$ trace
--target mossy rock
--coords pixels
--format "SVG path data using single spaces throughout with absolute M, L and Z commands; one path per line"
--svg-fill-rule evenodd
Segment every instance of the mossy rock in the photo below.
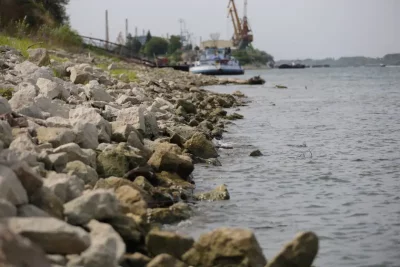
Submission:
M 14 90 L 14 88 L 0 88 L 0 96 L 6 98 L 8 100 L 10 100 L 12 98 Z

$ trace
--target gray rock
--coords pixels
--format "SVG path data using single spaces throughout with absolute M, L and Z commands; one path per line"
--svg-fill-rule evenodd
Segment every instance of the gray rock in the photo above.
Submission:
M 76 135 L 76 138 L 75 143 L 77 143 L 80 147 L 90 149 L 95 149 L 97 148 L 99 144 L 98 139 L 98 133 L 97 129 L 95 125 L 89 122 L 77 122 L 74 127 L 74 131 Z
M 38 48 L 36 49 L 28 49 L 27 51 L 29 55 L 29 56 L 28 60 L 35 64 L 39 66 L 45 66 L 50 64 L 50 59 L 47 50 L 43 48 Z
M 76 225 L 82 225 L 88 223 L 91 219 L 102 220 L 111 218 L 119 213 L 119 204 L 114 194 L 109 191 L 98 189 L 85 194 L 80 197 L 73 200 L 69 202 L 64 205 L 65 213 L 68 223 Z
M 1 224 L 0 226 L 0 265 L 6 267 L 15 267 L 19 266 L 30 267 L 51 267 L 51 265 L 42 249 L 28 239 L 14 233 Z
M 78 108 L 71 110 L 69 116 L 70 114 L 70 120 L 72 125 L 76 125 L 79 121 L 83 122 L 87 122 L 95 124 L 98 131 L 98 133 L 99 141 L 109 143 L 112 131 L 111 124 L 107 121 L 93 108 L 78 107 Z
M 25 204 L 18 207 L 17 213 L 18 217 L 28 217 L 26 218 L 35 217 L 51 217 L 48 213 L 44 211 L 33 205 L 29 204 Z
M 0 139 L 3 143 L 5 148 L 9 147 L 12 141 L 13 141 L 12 130 L 8 122 L 6 121 L 1 120 L 0 123 Z
M 119 235 L 110 225 L 96 221 L 97 220 L 91 220 L 88 225 L 90 232 L 91 244 L 89 248 L 85 251 L 78 257 L 68 263 L 68 266 L 77 266 L 79 265 L 87 267 L 118 267 L 120 259 L 121 259 L 125 252 L 125 245 L 123 241 Z
M 71 126 L 69 120 L 62 117 L 50 117 L 46 119 L 46 124 L 48 127 L 59 128 L 70 128 Z
M 22 74 L 22 76 L 25 76 L 33 73 L 39 69 L 39 67 L 33 63 L 28 61 L 24 61 L 24 62 L 15 65 L 14 69 Z
M 77 84 L 86 84 L 90 79 L 91 74 L 78 66 L 73 66 L 75 67 L 71 67 L 67 68 L 67 72 L 71 73 L 70 74 L 70 79 L 72 83 Z
M 63 128 L 39 127 L 40 128 L 36 129 L 37 134 L 37 138 L 40 144 L 47 143 L 48 143 L 52 144 L 54 148 L 56 148 L 63 145 L 74 142 L 76 136 L 72 129 Z
M 52 152 L 57 153 L 67 153 L 68 158 L 68 162 L 77 161 L 77 160 L 82 162 L 88 165 L 91 164 L 91 160 L 88 155 L 86 150 L 81 149 L 78 144 L 74 143 L 70 143 L 59 146 Z
M 68 162 L 66 166 L 62 172 L 67 174 L 70 175 L 74 175 L 81 179 L 84 183 L 89 185 L 94 186 L 98 180 L 98 175 L 95 169 L 87 165 L 86 165 L 80 161 L 71 161 L 73 162 Z
M 28 197 L 26 191 L 18 178 L 12 170 L 4 165 L 0 165 L 0 197 L 8 201 L 14 205 L 20 205 L 28 203 Z
M 45 218 L 35 217 L 31 218 L 10 218 L 1 220 L 12 232 L 19 234 L 29 239 L 40 246 L 46 253 L 53 254 L 61 254 L 65 255 L 72 254 L 80 254 L 90 246 L 90 237 L 84 230 L 78 227 L 72 226 L 60 220 L 49 217 Z
M 144 113 L 145 109 L 142 107 L 133 107 L 129 108 L 120 110 L 118 116 L 117 115 L 116 121 L 120 122 L 124 124 L 128 124 L 133 125 L 136 129 L 140 129 L 144 130 L 145 128 L 145 120 Z
M 68 157 L 67 153 L 63 152 L 61 153 L 52 154 L 48 155 L 48 158 L 52 169 L 58 172 L 60 172 L 65 169 L 66 166 L 68 162 Z
M 122 105 L 126 103 L 128 103 L 132 105 L 137 105 L 141 103 L 136 97 L 130 96 L 124 94 L 122 95 L 115 101 L 117 104 Z
M 12 112 L 11 107 L 7 99 L 3 97 L 0 96 L 0 114 L 7 114 Z
M 92 100 L 95 101 L 100 101 L 109 102 L 113 101 L 113 99 L 110 94 L 108 94 L 102 86 L 96 81 L 90 81 L 84 88 L 87 98 Z
M 61 85 L 57 83 L 47 79 L 41 78 L 39 78 L 36 84 L 39 89 L 39 94 L 47 98 L 52 99 L 56 98 L 61 96 L 62 89 Z
M 112 130 L 112 135 L 111 140 L 115 142 L 126 142 L 128 138 L 130 133 L 135 130 L 133 126 L 129 124 L 125 124 L 117 121 L 113 122 L 111 122 Z
M 63 203 L 68 202 L 82 195 L 84 188 L 84 182 L 76 176 L 72 176 L 65 174 L 59 174 L 54 172 L 50 172 L 45 180 L 44 186 L 50 189 L 54 194 L 58 196 Z
M 47 117 L 45 118 L 51 117 L 55 117 L 60 116 L 58 117 L 68 118 L 70 109 L 68 105 L 66 105 L 66 103 L 61 100 L 57 99 L 52 100 L 41 95 L 37 96 L 34 100 L 34 104 L 45 114 L 50 114 L 45 116 Z
M 195 195 L 195 199 L 202 201 L 210 201 L 229 200 L 230 198 L 230 196 L 227 187 L 224 185 L 220 185 L 212 191 L 198 194 Z
M 138 131 L 134 130 L 135 131 L 131 131 L 129 135 L 127 140 L 127 144 L 131 146 L 139 149 L 142 150 L 144 149 L 144 145 L 142 141 L 141 137 Z
M 184 144 L 184 146 L 189 152 L 198 157 L 205 159 L 214 158 L 218 157 L 218 153 L 213 144 L 210 140 L 208 140 L 204 134 L 200 132 L 199 132 L 195 134 Z
M 152 259 L 140 253 L 136 252 L 132 254 L 125 254 L 121 262 L 121 265 L 124 266 L 145 267 L 147 266 L 147 265 L 151 260 Z
M 64 211 L 63 202 L 52 192 L 46 187 L 42 187 L 42 188 L 35 193 L 35 194 L 30 197 L 30 203 L 34 205 L 43 211 L 50 215 L 59 219 L 64 220 Z M 38 211 L 34 211 L 35 213 Z
M 26 162 L 17 162 L 11 166 L 11 168 L 20 181 L 27 193 L 28 197 L 29 197 L 42 187 L 43 183 L 43 180 L 41 176 L 34 172 Z
M 0 220 L 1 218 L 10 217 L 15 217 L 17 213 L 17 210 L 15 206 L 11 203 L 5 199 L 1 199 L 0 197 Z M 1 260 L 0 262 L 1 264 Z
M 12 150 L 23 151 L 31 151 L 38 152 L 36 144 L 32 141 L 32 138 L 29 133 L 19 133 L 11 143 L 9 148 Z

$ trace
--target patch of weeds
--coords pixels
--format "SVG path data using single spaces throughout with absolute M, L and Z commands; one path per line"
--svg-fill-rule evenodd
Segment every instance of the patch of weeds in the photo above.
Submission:
M 95 66 L 103 70 L 108 70 L 108 65 L 104 63 L 99 63 L 101 64 L 98 64 Z
M 61 63 L 66 62 L 70 59 L 66 58 L 62 58 L 55 55 L 50 55 L 50 59 L 52 59 L 57 62 Z
M 1 96 L 7 99 L 8 100 L 10 100 L 13 94 L 14 90 L 13 88 L 0 88 L 0 96 Z
M 28 58 L 29 55 L 27 51 L 29 47 L 33 46 L 35 44 L 32 40 L 25 38 L 22 39 L 10 37 L 5 35 L 0 34 L 0 45 L 10 46 L 11 47 L 17 50 L 21 51 L 22 55 L 26 58 Z
M 63 78 L 62 72 L 61 74 L 56 68 L 51 68 L 53 73 L 54 77 L 61 78 Z
M 123 69 L 115 69 L 110 71 L 111 75 L 115 76 L 119 77 L 118 76 L 122 74 L 126 74 L 130 82 L 136 81 L 138 79 L 137 76 L 136 72 L 132 71 L 133 70 Z

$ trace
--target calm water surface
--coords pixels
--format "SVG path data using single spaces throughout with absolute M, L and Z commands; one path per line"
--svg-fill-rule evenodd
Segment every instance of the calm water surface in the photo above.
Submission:
M 238 89 L 249 96 L 250 104 L 239 111 L 246 118 L 230 125 L 223 141 L 232 145 L 234 149 L 220 151 L 222 167 L 197 166 L 195 171 L 196 183 L 199 190 L 208 190 L 220 184 L 227 184 L 231 194 L 231 200 L 226 202 L 202 203 L 196 206 L 196 216 L 178 226 L 179 230 L 197 237 L 203 233 L 221 226 L 244 227 L 254 230 L 267 258 L 271 259 L 298 231 L 313 230 L 320 236 L 320 252 L 314 265 L 326 267 L 385 266 L 400 266 L 400 68 L 382 68 L 349 68 L 249 71 L 248 76 L 261 75 L 268 82 L 264 85 L 255 87 L 235 86 L 211 87 L 214 91 L 230 93 Z M 265 156 L 258 158 L 252 158 L 248 156 L 253 149 L 260 149 Z M 276 84 L 287 85 L 289 89 L 273 89 Z

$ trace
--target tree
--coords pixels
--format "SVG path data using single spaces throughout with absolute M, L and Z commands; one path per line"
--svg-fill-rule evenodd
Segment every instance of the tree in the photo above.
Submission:
M 148 30 L 146 37 L 146 43 L 148 43 L 152 38 L 151 32 L 149 31 Z
M 167 53 L 169 44 L 168 43 L 165 39 L 158 37 L 152 37 L 150 41 L 146 43 L 144 50 L 145 54 L 150 57 L 154 55 L 162 55 Z
M 171 35 L 169 42 L 168 53 L 171 54 L 172 54 L 181 48 L 182 48 L 182 45 L 180 36 Z
M 127 37 L 127 40 L 126 45 L 128 48 L 130 52 L 131 52 L 135 55 L 139 54 L 140 51 L 142 47 L 142 45 L 138 38 L 136 37 L 132 37 L 132 36 L 130 33 Z

